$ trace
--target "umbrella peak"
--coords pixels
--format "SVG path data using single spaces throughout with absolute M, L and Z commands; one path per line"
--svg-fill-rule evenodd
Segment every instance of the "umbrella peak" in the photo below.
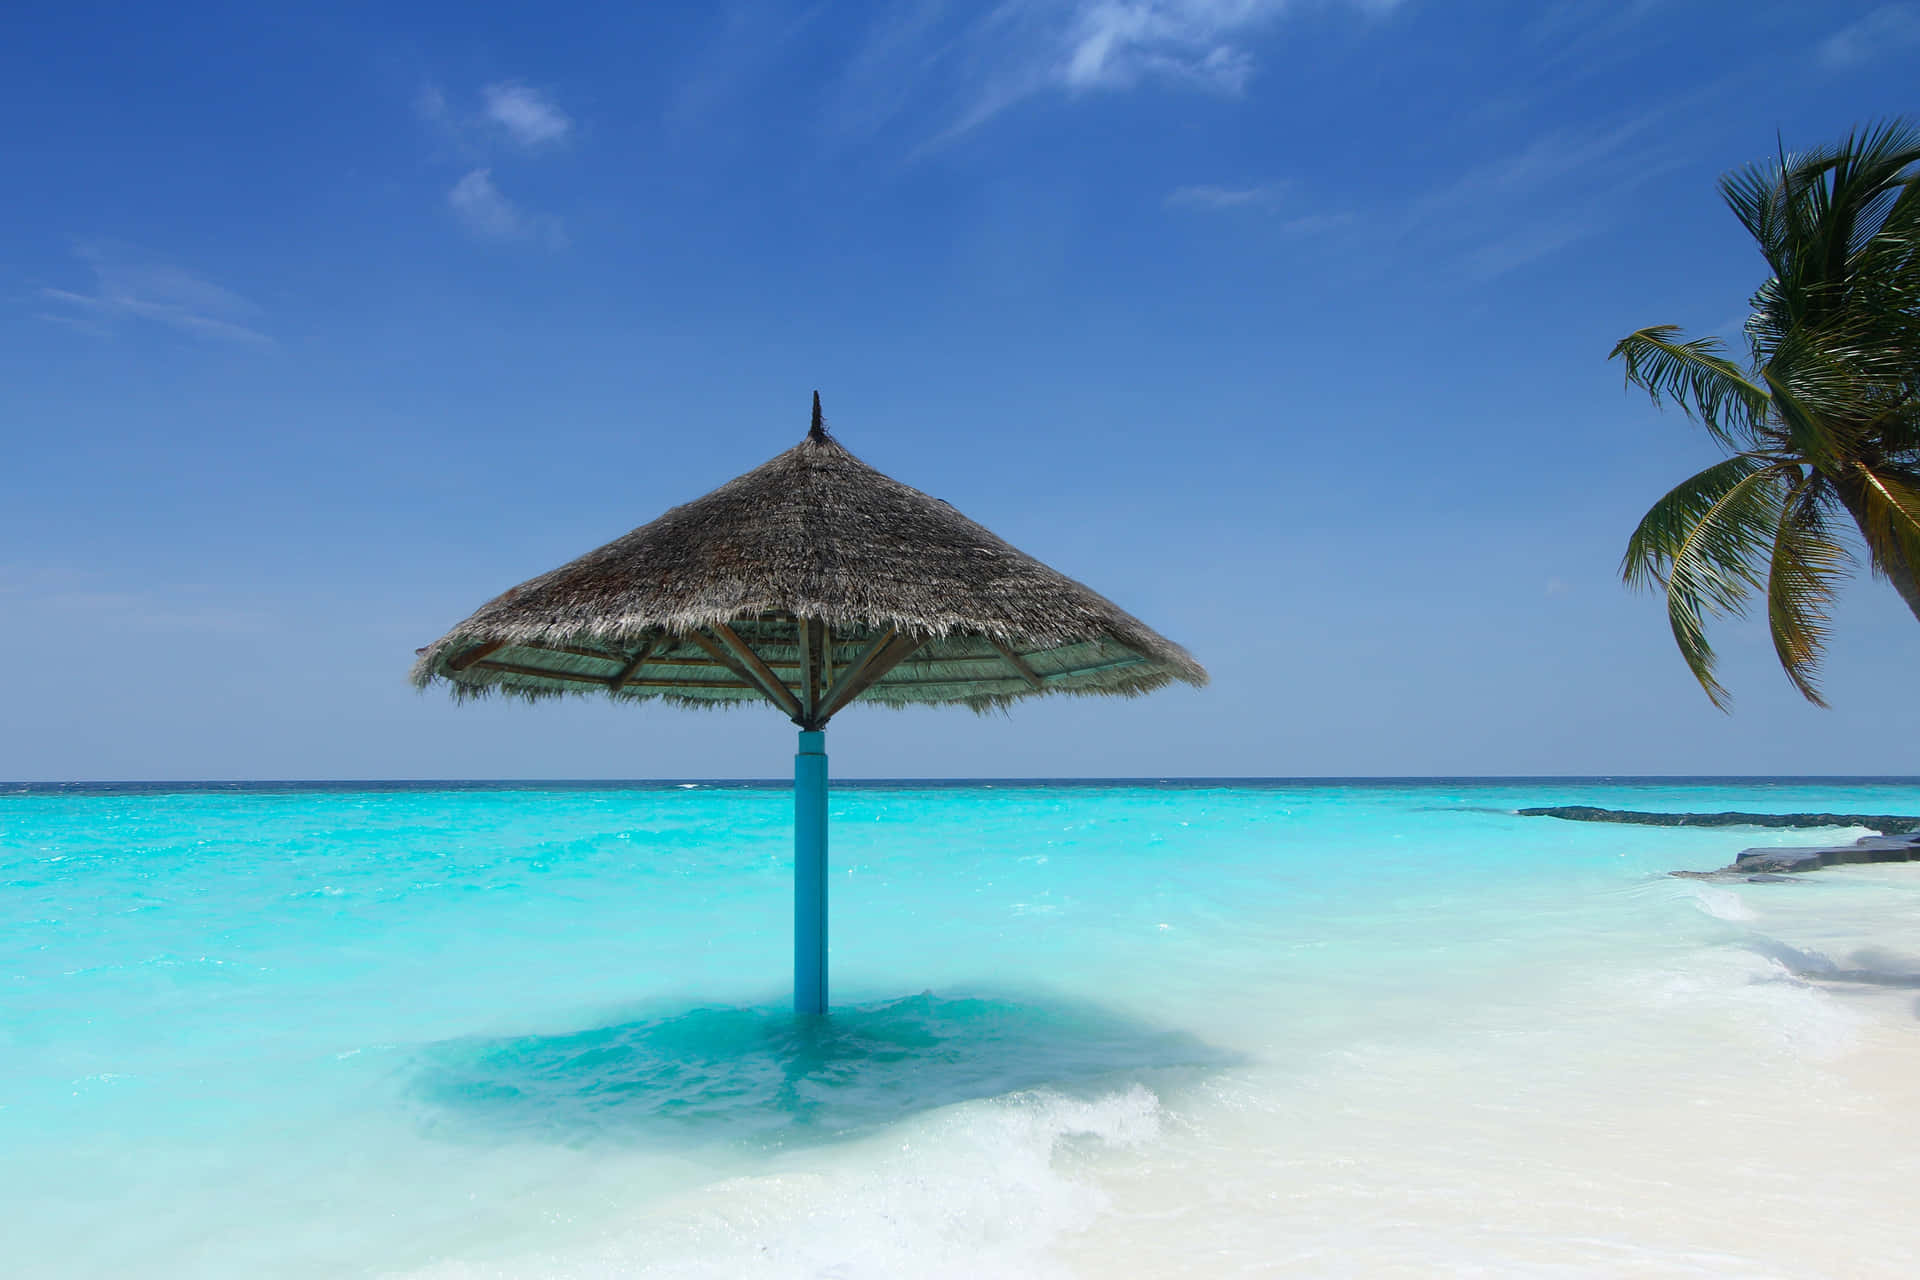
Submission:
M 819 392 L 815 390 L 813 394 L 811 423 L 807 438 L 812 441 L 826 441 L 831 439 L 824 420 Z

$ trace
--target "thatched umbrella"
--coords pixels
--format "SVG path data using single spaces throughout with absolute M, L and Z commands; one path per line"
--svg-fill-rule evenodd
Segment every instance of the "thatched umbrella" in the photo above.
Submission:
M 825 429 L 816 392 L 807 439 L 762 466 L 596 550 L 497 596 L 420 653 L 411 677 L 420 688 L 444 679 L 460 699 L 498 693 L 533 699 L 578 693 L 703 707 L 766 700 L 801 728 L 796 766 L 795 1004 L 802 1013 L 826 1011 L 826 723 L 857 698 L 888 705 L 959 704 L 983 711 L 1047 692 L 1137 696 L 1177 680 L 1203 686 L 1208 675 L 1188 654 L 1101 596 L 1008 545 L 949 505 L 882 475 L 850 454 Z

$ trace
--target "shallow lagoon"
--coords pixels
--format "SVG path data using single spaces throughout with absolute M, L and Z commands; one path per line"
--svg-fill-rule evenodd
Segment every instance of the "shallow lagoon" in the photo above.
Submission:
M 812 1027 L 787 1015 L 790 796 L 739 786 L 20 790 L 0 796 L 0 1227 L 23 1274 L 821 1275 L 1383 1274 L 1906 1275 L 1920 1269 L 1900 1192 L 1920 1169 L 1920 867 L 1835 868 L 1785 885 L 1701 885 L 1664 872 L 1717 866 L 1748 845 L 1829 841 L 1845 833 L 1615 827 L 1512 817 L 1520 805 L 1920 813 L 1915 783 L 1538 781 L 1398 783 L 842 785 L 834 794 L 834 1018 Z

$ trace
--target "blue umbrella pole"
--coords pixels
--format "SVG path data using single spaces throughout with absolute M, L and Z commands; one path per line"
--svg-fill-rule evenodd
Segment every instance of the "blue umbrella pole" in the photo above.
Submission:
M 824 731 L 800 731 L 795 765 L 794 1003 L 799 1014 L 825 1014 L 828 1006 L 828 900 L 826 861 L 828 841 L 828 759 L 824 749 Z

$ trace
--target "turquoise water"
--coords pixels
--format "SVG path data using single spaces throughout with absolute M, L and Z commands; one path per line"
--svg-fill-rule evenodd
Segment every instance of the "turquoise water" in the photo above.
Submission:
M 788 1015 L 791 797 L 782 790 L 714 784 L 623 788 L 17 789 L 0 800 L 0 1239 L 22 1275 L 681 1275 L 1522 1274 L 1908 1274 L 1916 1264 L 1898 1197 L 1875 1217 L 1876 1178 L 1912 1185 L 1920 973 L 1920 874 L 1907 867 L 1839 869 L 1787 885 L 1698 885 L 1664 873 L 1722 865 L 1739 849 L 1863 834 L 1616 827 L 1513 817 L 1525 805 L 1920 813 L 1912 782 L 841 785 L 832 798 L 834 1016 L 818 1025 Z M 1809 1175 L 1848 1195 L 1830 1225 L 1789 1191 Z M 1790 1221 L 1751 1228 L 1773 1195 Z

